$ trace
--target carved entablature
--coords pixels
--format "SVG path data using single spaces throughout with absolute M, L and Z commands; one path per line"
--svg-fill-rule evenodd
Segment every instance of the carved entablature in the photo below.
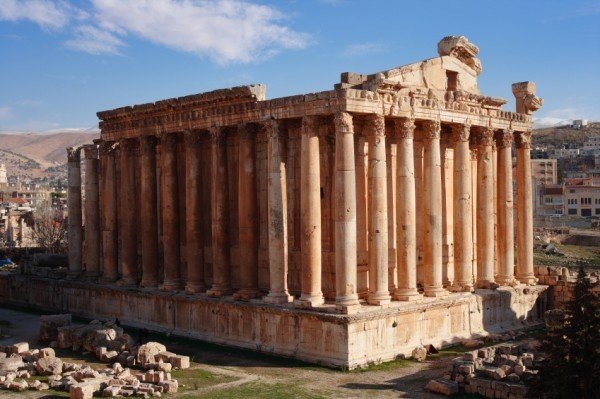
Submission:
M 438 44 L 438 54 L 441 56 L 450 56 L 456 58 L 473 69 L 478 76 L 482 71 L 481 61 L 475 56 L 478 54 L 479 50 L 477 46 L 469 42 L 465 36 L 445 36 Z
M 532 132 L 530 131 L 526 131 L 524 132 L 515 132 L 514 136 L 515 138 L 515 144 L 517 148 L 530 149 L 531 145 L 531 138 Z

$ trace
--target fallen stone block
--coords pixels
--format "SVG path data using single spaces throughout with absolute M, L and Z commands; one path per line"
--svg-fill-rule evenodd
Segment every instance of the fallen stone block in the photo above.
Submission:
M 26 342 L 20 342 L 12 345 L 7 348 L 7 353 L 8 355 L 13 354 L 20 354 L 29 351 L 29 344 Z
M 63 371 L 63 363 L 60 358 L 52 357 L 48 357 L 46 358 L 41 358 L 36 361 L 35 365 L 37 372 L 41 375 L 60 375 Z
M 102 396 L 107 397 L 115 397 L 122 396 L 120 393 L 121 387 L 119 386 L 107 386 L 102 392 Z
M 158 385 L 163 388 L 163 392 L 167 394 L 174 393 L 176 393 L 178 388 L 178 384 L 177 380 L 167 380 L 162 382 Z
M 173 368 L 180 369 L 186 369 L 190 367 L 190 361 L 189 356 L 177 355 L 169 357 L 169 361 Z M 425 356 L 422 356 L 424 361 L 426 357 L 427 351 L 425 347 L 419 349 L 425 349 Z M 413 358 L 414 356 L 414 350 L 413 352 Z
M 23 391 L 28 389 L 28 384 L 26 381 L 20 380 L 22 381 L 13 381 L 8 384 L 8 389 L 19 392 Z
M 101 359 L 102 361 L 109 362 L 110 362 L 118 357 L 118 352 L 114 351 L 110 351 L 105 353 L 104 353 Z
M 427 350 L 425 347 L 421 346 L 422 347 L 416 347 L 412 352 L 412 357 L 415 361 L 420 362 L 424 361 L 426 359 L 427 355 Z M 178 366 L 175 360 L 179 360 L 174 358 L 171 360 L 171 364 L 172 364 L 174 368 L 178 368 Z M 187 367 L 189 367 L 189 359 L 188 357 L 188 362 Z
M 39 358 L 45 358 L 56 357 L 54 349 L 48 347 L 39 350 L 38 355 Z
M 149 342 L 140 346 L 137 351 L 136 360 L 139 364 L 144 365 L 148 363 L 156 363 L 157 361 L 156 356 L 162 352 L 166 352 L 166 347 L 162 344 L 155 342 Z
M 448 396 L 452 395 L 458 392 L 458 385 L 456 382 L 442 379 L 438 379 L 436 380 L 430 380 L 425 387 L 429 391 L 442 394 Z
M 462 346 L 466 347 L 467 348 L 474 348 L 485 345 L 484 344 L 484 341 L 475 339 L 465 339 L 460 342 Z
M 157 366 L 157 369 L 158 371 L 171 372 L 172 368 L 172 364 L 167 362 L 159 362 Z
M 91 384 L 83 383 L 79 383 L 70 386 L 69 391 L 69 399 L 92 399 L 94 392 L 94 388 Z
M 40 316 L 40 328 L 38 338 L 39 342 L 47 342 L 58 341 L 58 329 L 61 327 L 67 327 L 71 325 L 72 319 L 70 314 L 62 314 L 58 315 L 50 315 Z
M 23 360 L 20 356 L 16 355 L 14 356 L 8 357 L 1 359 L 0 360 L 0 372 L 4 372 L 15 371 L 24 366 L 24 364 Z

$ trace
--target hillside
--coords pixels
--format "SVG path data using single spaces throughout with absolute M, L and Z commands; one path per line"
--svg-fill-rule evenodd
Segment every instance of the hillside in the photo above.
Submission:
M 39 163 L 42 168 L 66 163 L 66 153 L 65 148 L 72 146 L 78 146 L 84 144 L 92 143 L 92 140 L 98 137 L 98 133 L 81 130 L 72 132 L 60 132 L 48 134 L 34 133 L 0 133 L 0 150 L 21 156 Z
M 600 123 L 591 123 L 590 125 L 581 129 L 576 129 L 569 126 L 551 127 L 538 129 L 534 129 L 532 140 L 534 145 L 541 146 L 546 146 L 561 147 L 566 144 L 570 145 L 572 147 L 583 147 L 583 143 L 593 136 L 600 136 Z

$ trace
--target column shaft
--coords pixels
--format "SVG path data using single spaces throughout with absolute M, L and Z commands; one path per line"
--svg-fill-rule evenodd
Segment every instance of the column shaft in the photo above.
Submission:
M 417 216 L 416 219 L 416 230 L 417 244 L 416 242 L 417 281 L 419 284 L 423 284 L 424 278 L 424 243 L 423 239 L 424 235 L 424 226 L 425 222 L 424 217 L 424 170 L 423 166 L 424 145 L 421 131 L 419 135 L 413 139 L 413 145 L 415 192 L 416 197 L 415 210 Z
M 137 160 L 135 154 L 138 142 L 134 139 L 121 139 L 119 145 L 120 149 L 119 172 L 120 176 L 119 203 L 120 214 L 119 217 L 120 223 L 119 227 L 120 243 L 121 278 L 119 281 L 119 285 L 133 285 L 137 283 L 137 234 L 135 214 L 136 205 L 135 204 L 135 168 L 134 164 Z
M 96 144 L 84 146 L 85 164 L 85 269 L 85 273 L 86 277 L 94 278 L 98 277 L 100 268 L 100 226 L 99 221 L 100 217 L 99 198 L 99 171 L 98 148 Z
M 322 254 L 321 249 L 322 245 L 321 238 L 322 233 L 321 214 L 320 175 L 320 157 L 319 152 L 318 121 L 316 117 L 309 116 L 302 119 L 301 143 L 301 184 L 300 188 L 301 226 L 301 262 L 302 266 L 301 287 L 301 296 L 298 302 L 299 306 L 308 307 L 318 306 L 324 303 L 321 284 L 322 278 Z
M 471 155 L 469 146 L 470 124 L 452 126 L 454 147 L 454 216 L 454 249 L 455 277 L 452 289 L 456 291 L 473 291 L 473 281 L 472 264 L 473 258 L 472 205 Z
M 477 173 L 477 183 L 478 187 L 477 194 L 477 257 L 478 261 L 477 288 L 492 288 L 495 286 L 494 279 L 494 251 L 495 247 L 494 236 L 494 180 L 492 151 L 493 131 L 491 128 L 485 128 L 480 133 Z
M 518 224 L 517 229 L 517 279 L 522 283 L 529 285 L 535 285 L 537 280 L 534 274 L 533 265 L 533 220 L 532 187 L 532 177 L 530 153 L 531 137 L 531 131 L 516 133 L 517 161 L 517 220 Z
M 417 267 L 416 260 L 417 254 L 416 215 L 415 171 L 413 143 L 415 125 L 413 119 L 395 120 L 395 130 L 398 134 L 397 153 L 397 185 L 399 197 L 397 201 L 397 263 L 398 287 L 394 294 L 394 298 L 400 300 L 411 300 L 420 297 L 417 288 Z
M 424 124 L 425 134 L 424 157 L 424 191 L 424 262 L 424 292 L 426 296 L 440 296 L 448 294 L 443 287 L 442 258 L 442 213 L 440 135 L 441 127 L 440 121 L 426 121 Z
M 256 132 L 252 127 L 246 124 L 239 124 L 238 129 L 238 206 L 240 289 L 233 295 L 236 299 L 249 300 L 258 296 L 258 216 L 255 148 Z
M 335 301 L 338 308 L 343 311 L 347 311 L 351 307 L 359 304 L 357 290 L 356 213 L 356 199 L 354 149 L 354 133 L 352 115 L 345 112 L 337 112 L 334 119 L 336 132 L 335 157 L 335 207 L 334 211 L 335 241 L 336 289 L 336 297 Z
M 141 164 L 140 176 L 141 178 L 141 196 L 142 200 L 140 205 L 141 211 L 140 225 L 141 229 L 142 262 L 142 277 L 140 285 L 146 288 L 155 288 L 158 284 L 158 221 L 157 198 L 157 176 L 156 153 L 156 137 L 152 136 L 144 136 L 140 138 Z
M 80 165 L 81 161 L 80 151 L 80 147 L 67 147 L 68 163 L 68 189 L 67 198 L 68 220 L 68 238 L 69 250 L 68 254 L 69 264 L 69 276 L 73 278 L 79 276 L 82 270 L 82 209 L 81 186 L 81 169 Z
M 266 126 L 268 139 L 268 244 L 270 289 L 265 301 L 273 303 L 284 303 L 291 302 L 293 298 L 289 295 L 287 286 L 288 264 L 288 240 L 286 182 L 286 165 L 283 159 L 283 147 L 279 123 L 273 120 L 268 122 Z
M 369 291 L 368 300 L 369 304 L 378 305 L 389 303 L 390 299 L 388 283 L 388 220 L 387 173 L 385 127 L 384 117 L 380 115 L 369 115 L 366 121 L 366 127 L 369 145 L 369 227 Z
M 102 210 L 101 214 L 102 230 L 102 276 L 101 281 L 109 283 L 115 281 L 118 277 L 118 233 L 117 229 L 118 223 L 117 180 L 115 155 L 116 151 L 114 142 L 101 142 L 100 147 L 101 179 L 101 198 Z
M 229 241 L 229 222 L 228 213 L 229 201 L 227 153 L 226 134 L 223 128 L 215 127 L 211 129 L 212 168 L 211 179 L 211 199 L 212 241 L 213 283 L 211 289 L 206 293 L 210 296 L 218 297 L 227 295 L 231 293 L 231 270 Z
M 204 214 L 201 199 L 202 182 L 201 181 L 201 158 L 200 151 L 202 143 L 202 135 L 198 132 L 185 132 L 186 156 L 186 183 L 185 187 L 186 193 L 186 235 L 187 281 L 185 287 L 185 291 L 192 294 L 202 292 L 206 289 L 204 275 L 204 256 L 201 223 Z
M 180 233 L 179 204 L 178 171 L 177 162 L 178 156 L 177 152 L 178 140 L 178 134 L 170 133 L 161 135 L 161 167 L 162 179 L 161 190 L 162 198 L 161 202 L 163 258 L 164 274 L 163 282 L 159 288 L 164 291 L 175 291 L 181 289 L 180 258 Z
M 454 151 L 451 137 L 446 136 L 442 141 L 441 147 L 442 173 L 442 219 L 443 241 L 442 245 L 443 249 L 443 281 L 444 287 L 451 287 L 454 281 L 454 239 L 453 235 L 454 221 L 454 175 Z
M 497 159 L 498 169 L 497 205 L 498 227 L 497 237 L 498 241 L 498 274 L 496 282 L 501 285 L 514 285 L 515 281 L 514 276 L 514 233 L 513 210 L 512 155 L 511 154 L 512 136 L 512 132 L 508 130 L 499 131 L 496 138 L 498 151 Z

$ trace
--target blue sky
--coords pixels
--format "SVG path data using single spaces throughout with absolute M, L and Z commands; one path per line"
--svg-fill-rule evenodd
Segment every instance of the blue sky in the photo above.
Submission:
M 246 0 L 0 0 L 0 130 L 40 131 L 67 128 L 97 128 L 96 111 L 250 83 L 266 83 L 268 98 L 332 89 L 342 71 L 369 73 L 437 56 L 436 43 L 445 35 L 464 35 L 479 47 L 483 70 L 478 82 L 482 93 L 512 100 L 511 83 L 526 80 L 535 81 L 545 106 L 535 115 L 542 124 L 580 118 L 600 120 L 600 1 L 518 1 L 284 0 L 274 1 Z M 513 101 L 505 107 L 513 111 Z

